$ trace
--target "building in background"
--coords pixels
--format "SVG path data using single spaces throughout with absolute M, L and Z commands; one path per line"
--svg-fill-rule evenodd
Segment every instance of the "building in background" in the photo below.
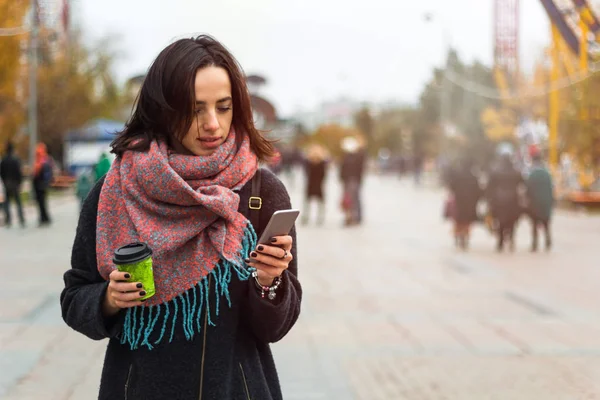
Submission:
M 110 153 L 110 144 L 116 138 L 116 133 L 124 129 L 124 123 L 105 119 L 98 119 L 92 121 L 85 126 L 70 132 L 65 136 L 64 151 L 64 170 L 71 175 L 77 175 L 81 172 L 94 166 L 97 162 L 104 151 L 113 162 L 115 156 Z

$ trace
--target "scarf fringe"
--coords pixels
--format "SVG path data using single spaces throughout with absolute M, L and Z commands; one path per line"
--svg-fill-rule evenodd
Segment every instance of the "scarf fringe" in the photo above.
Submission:
M 249 221 L 244 230 L 241 250 L 235 263 L 222 258 L 218 263 L 203 279 L 190 289 L 167 302 L 152 306 L 141 306 L 129 308 L 126 313 L 120 338 L 120 344 L 128 344 L 131 350 L 135 350 L 141 347 L 145 347 L 150 350 L 168 338 L 168 343 L 172 342 L 178 317 L 181 317 L 180 321 L 186 340 L 190 341 L 201 332 L 202 326 L 201 321 L 202 311 L 206 310 L 207 324 L 215 326 L 211 314 L 209 283 L 208 276 L 212 275 L 214 282 L 214 313 L 218 318 L 222 296 L 226 300 L 228 307 L 232 307 L 229 289 L 234 270 L 240 281 L 248 280 L 252 275 L 254 269 L 246 266 L 244 260 L 257 244 L 257 234 Z M 162 320 L 162 326 L 157 327 L 161 314 L 165 314 Z M 158 334 L 156 341 L 150 339 Z

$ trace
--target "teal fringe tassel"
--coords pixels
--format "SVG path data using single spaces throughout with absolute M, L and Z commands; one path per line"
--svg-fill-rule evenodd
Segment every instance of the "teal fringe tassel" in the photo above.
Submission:
M 202 328 L 201 317 L 202 311 L 206 309 L 208 325 L 215 326 L 210 305 L 208 280 L 206 277 L 192 288 L 167 302 L 153 306 L 129 308 L 126 313 L 120 338 L 121 344 L 128 344 L 131 350 L 135 350 L 141 347 L 151 350 L 166 338 L 169 327 L 168 342 L 172 342 L 177 321 L 181 318 L 181 324 L 186 340 L 192 340 L 196 334 L 200 333 Z M 235 263 L 221 259 L 215 268 L 209 272 L 215 282 L 214 291 L 214 298 L 215 302 L 214 313 L 218 317 L 221 304 L 222 296 L 230 308 L 231 302 L 229 287 L 234 270 L 239 280 L 247 280 L 251 277 L 254 270 L 246 265 L 244 260 L 257 244 L 257 236 L 250 222 L 246 227 L 241 250 Z M 156 327 L 163 313 L 162 326 Z M 157 340 L 150 340 L 158 334 Z

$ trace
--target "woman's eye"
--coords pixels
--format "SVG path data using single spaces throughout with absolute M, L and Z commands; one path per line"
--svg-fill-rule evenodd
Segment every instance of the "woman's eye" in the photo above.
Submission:
M 218 110 L 223 113 L 228 111 L 231 110 L 231 107 L 219 107 Z
M 205 110 L 201 109 L 198 109 L 194 110 L 195 115 L 196 114 L 199 114 L 203 112 Z

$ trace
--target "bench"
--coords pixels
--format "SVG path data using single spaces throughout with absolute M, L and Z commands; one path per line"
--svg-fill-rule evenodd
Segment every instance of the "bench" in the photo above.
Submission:
M 50 186 L 51 188 L 56 189 L 67 189 L 72 188 L 76 181 L 76 178 L 71 176 L 65 175 L 59 175 L 54 178 L 54 179 Z

